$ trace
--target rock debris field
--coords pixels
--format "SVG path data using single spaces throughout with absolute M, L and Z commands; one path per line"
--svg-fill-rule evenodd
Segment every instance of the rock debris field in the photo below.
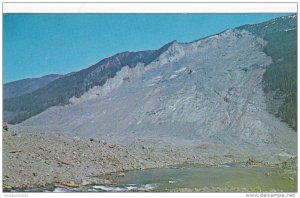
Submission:
M 68 105 L 51 107 L 45 111 L 3 131 L 3 185 L 5 189 L 53 185 L 58 186 L 77 186 L 104 183 L 111 183 L 103 175 L 114 172 L 121 176 L 132 170 L 164 167 L 176 164 L 193 163 L 209 166 L 227 163 L 239 163 L 247 165 L 257 162 L 261 165 L 268 165 L 282 162 L 296 156 L 297 146 L 297 133 L 277 118 L 266 111 L 265 97 L 262 88 L 262 77 L 266 68 L 273 60 L 262 51 L 267 42 L 244 30 L 228 30 L 223 33 L 189 43 L 173 42 L 169 49 L 148 65 L 138 64 L 135 68 L 123 67 L 114 78 L 110 79 L 101 87 L 95 86 L 78 98 L 71 98 Z
M 109 184 L 112 182 L 106 179 L 105 174 L 114 173 L 121 177 L 125 175 L 127 171 L 154 168 L 165 167 L 178 164 L 201 164 L 209 166 L 227 163 L 241 163 L 247 166 L 256 163 L 251 156 L 244 156 L 237 154 L 232 155 L 233 151 L 221 145 L 201 145 L 193 148 L 175 147 L 170 144 L 162 144 L 156 140 L 141 140 L 128 145 L 120 145 L 114 144 L 95 138 L 71 137 L 56 134 L 40 133 L 24 133 L 8 131 L 3 130 L 3 136 L 5 140 L 3 144 L 3 188 L 7 190 L 15 188 L 27 188 L 51 186 L 60 187 L 77 187 L 95 184 Z M 254 159 L 261 165 L 270 165 L 270 163 L 278 163 L 288 159 L 288 156 L 275 159 L 261 156 L 262 157 Z M 220 147 L 223 152 L 220 152 Z

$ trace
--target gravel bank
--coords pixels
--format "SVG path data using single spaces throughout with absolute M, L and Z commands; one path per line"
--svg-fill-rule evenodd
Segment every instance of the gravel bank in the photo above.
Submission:
M 3 130 L 3 185 L 4 189 L 17 188 L 26 188 L 52 185 L 75 186 L 86 185 L 96 183 L 110 183 L 110 181 L 101 178 L 101 175 L 113 172 L 120 172 L 120 176 L 126 171 L 131 170 L 161 167 L 173 164 L 183 163 L 191 160 L 191 157 L 168 146 L 161 148 L 156 141 L 142 141 L 126 146 L 112 144 L 103 140 L 93 138 L 69 137 L 57 134 L 39 133 L 24 133 L 8 131 Z
M 242 156 L 237 154 L 229 155 L 231 151 L 227 149 L 228 154 L 224 153 L 225 148 L 206 145 L 207 148 L 199 147 L 193 149 L 186 147 L 179 147 L 156 140 L 140 140 L 128 145 L 121 145 L 113 144 L 97 138 L 79 137 L 70 137 L 57 134 L 43 133 L 33 132 L 29 133 L 17 132 L 3 130 L 3 188 L 8 190 L 12 188 L 26 188 L 47 186 L 51 185 L 58 186 L 76 187 L 93 184 L 107 184 L 112 182 L 104 178 L 105 174 L 117 172 L 120 177 L 130 170 L 164 167 L 171 165 L 187 163 L 194 163 L 208 165 L 215 165 L 225 163 L 230 163 L 245 162 L 244 165 L 251 165 L 255 164 L 253 160 L 249 162 L 249 156 L 240 157 Z M 259 164 L 266 164 L 267 158 L 261 157 L 265 159 L 265 163 L 261 160 Z M 208 149 L 212 147 L 211 151 L 203 152 L 205 148 Z M 199 149 L 202 149 L 201 153 Z

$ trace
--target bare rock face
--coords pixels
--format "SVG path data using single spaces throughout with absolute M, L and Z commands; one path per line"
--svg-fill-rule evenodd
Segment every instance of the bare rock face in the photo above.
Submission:
M 158 139 L 178 145 L 186 146 L 207 144 L 228 146 L 239 152 L 252 152 L 254 156 L 269 153 L 279 153 L 283 155 L 296 153 L 296 134 L 278 119 L 267 113 L 261 83 L 265 68 L 273 61 L 262 51 L 267 42 L 244 30 L 231 30 L 190 43 L 183 43 L 173 42 L 163 54 L 146 66 L 141 64 L 133 68 L 125 67 L 103 85 L 94 87 L 79 98 L 70 98 L 71 105 L 53 107 L 13 127 L 23 131 L 44 131 L 65 133 L 76 136 L 100 136 L 113 142 L 124 143 L 129 143 L 139 139 Z

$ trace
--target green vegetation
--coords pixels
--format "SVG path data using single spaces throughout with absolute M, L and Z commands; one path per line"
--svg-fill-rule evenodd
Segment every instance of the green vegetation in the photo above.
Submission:
M 273 63 L 265 69 L 266 71 L 263 77 L 264 85 L 264 92 L 268 94 L 272 95 L 271 101 L 266 100 L 270 113 L 274 113 L 284 121 L 289 124 L 289 126 L 295 130 L 297 130 L 297 16 L 295 13 L 294 15 L 277 18 L 269 21 L 254 25 L 245 25 L 238 28 L 240 29 L 244 29 L 262 38 L 268 42 L 264 50 L 266 54 L 272 57 Z M 283 100 L 283 102 L 279 105 L 274 105 L 272 102 Z
M 267 68 L 265 73 L 263 77 L 264 81 L 264 91 L 267 93 L 271 91 L 280 95 L 284 97 L 284 103 L 279 107 L 277 115 L 289 124 L 293 129 L 297 130 L 297 32 L 295 28 L 294 30 L 277 32 L 270 34 L 266 35 L 264 39 L 268 41 L 268 45 L 266 46 L 265 51 L 268 55 L 272 57 L 273 64 Z

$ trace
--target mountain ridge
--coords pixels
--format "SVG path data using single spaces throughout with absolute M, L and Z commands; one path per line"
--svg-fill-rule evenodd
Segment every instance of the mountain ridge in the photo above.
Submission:
M 131 68 L 135 67 L 139 62 L 145 66 L 154 61 L 159 61 L 155 60 L 166 51 L 171 50 L 171 53 L 183 53 L 174 45 L 186 45 L 199 42 L 204 39 L 215 37 L 231 29 L 229 29 L 217 34 L 212 35 L 186 43 L 179 43 L 175 40 L 166 44 L 157 50 L 152 50 L 133 52 L 125 51 L 104 59 L 89 67 L 73 73 L 72 74 L 56 80 L 44 87 L 24 96 L 4 100 L 4 120 L 12 124 L 20 122 L 30 117 L 40 113 L 52 106 L 69 104 L 70 98 L 75 97 L 80 97 L 81 95 L 95 86 L 101 86 L 105 84 L 107 80 L 114 77 L 118 71 L 120 71 L 123 67 L 128 65 Z M 245 28 L 248 32 L 250 27 L 258 25 L 251 25 L 253 26 L 246 25 Z M 165 59 L 166 63 L 172 61 Z M 278 19 L 285 19 L 283 16 Z M 287 28 L 284 25 L 281 29 Z M 235 29 L 244 29 L 240 27 Z M 24 101 L 21 103 L 18 101 Z M 267 23 L 264 22 L 260 24 Z
M 31 78 L 27 78 L 10 82 L 4 84 L 3 87 L 3 98 L 6 99 L 15 97 L 23 95 L 29 93 L 33 92 L 45 86 L 55 80 L 63 76 L 64 75 L 58 74 L 49 74 L 41 77 Z
M 67 106 L 55 106 L 14 126 L 15 130 L 28 131 L 45 131 L 55 133 L 62 133 L 74 136 L 100 137 L 116 143 L 129 144 L 139 139 L 158 139 L 179 146 L 206 144 L 219 145 L 223 148 L 228 147 L 241 150 L 241 152 L 251 151 L 254 155 L 259 155 L 263 152 L 277 154 L 282 152 L 284 155 L 293 154 L 296 143 L 295 133 L 285 124 L 267 112 L 262 85 L 263 74 L 268 66 L 272 63 L 272 59 L 263 52 L 267 42 L 245 30 L 228 30 L 219 35 L 189 44 L 174 43 L 155 61 L 146 66 L 141 64 L 133 68 L 126 66 L 116 73 L 115 77 L 110 79 L 103 86 L 95 86 L 79 97 L 74 97 Z M 284 152 L 281 148 L 285 148 Z
M 114 76 L 117 71 L 124 66 L 129 65 L 129 67 L 134 67 L 139 62 L 147 64 L 155 59 L 159 54 L 168 49 L 168 47 L 172 45 L 173 41 L 166 44 L 157 50 L 152 50 L 133 52 L 129 52 L 127 51 L 119 53 L 107 58 L 103 59 L 97 63 L 89 67 L 65 76 L 50 83 L 30 93 L 12 98 L 4 100 L 4 121 L 11 123 L 17 123 L 39 113 L 52 106 L 59 105 L 64 105 L 69 103 L 69 99 L 74 96 L 78 97 L 93 86 L 102 85 L 106 82 L 106 80 Z M 32 110 L 32 106 L 34 106 L 34 110 Z

